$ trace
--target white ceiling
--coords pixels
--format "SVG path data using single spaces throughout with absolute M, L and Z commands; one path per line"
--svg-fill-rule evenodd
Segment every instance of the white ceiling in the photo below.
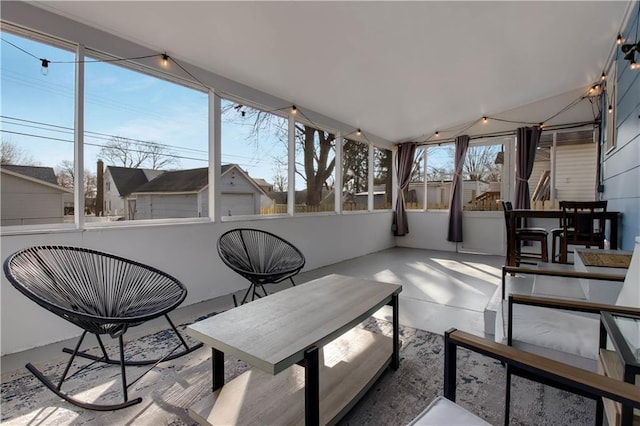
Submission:
M 429 136 L 435 131 L 463 124 L 486 115 L 493 116 L 511 109 L 560 94 L 556 109 L 561 109 L 586 87 L 597 81 L 607 61 L 628 6 L 626 1 L 527 2 L 523 1 L 417 2 L 302 1 L 298 2 L 140 1 L 37 2 L 40 6 L 193 64 L 392 141 L 401 141 Z M 527 121 L 538 122 L 549 117 L 549 109 L 537 116 L 523 117 Z

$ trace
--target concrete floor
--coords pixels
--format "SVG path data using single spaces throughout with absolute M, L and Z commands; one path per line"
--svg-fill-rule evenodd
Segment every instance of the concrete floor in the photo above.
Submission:
M 451 328 L 457 328 L 484 337 L 484 308 L 500 284 L 500 270 L 505 258 L 500 256 L 445 252 L 396 247 L 302 273 L 294 277 L 297 285 L 325 275 L 334 273 L 394 283 L 404 285 L 399 300 L 400 324 L 440 334 Z M 25 361 L 38 362 L 60 356 L 62 347 L 73 345 L 76 339 L 1 357 L 0 367 L 3 373 L 24 366 Z M 229 295 L 177 309 L 170 315 L 176 324 L 189 321 L 211 312 L 220 312 L 233 307 L 233 298 Z M 167 327 L 163 318 L 150 322 L 127 333 L 130 338 Z M 391 307 L 384 307 L 375 314 L 377 318 L 391 320 Z M 290 281 L 268 287 L 269 292 L 277 291 L 290 287 Z M 239 291 L 236 296 L 240 299 L 245 291 Z
M 453 327 L 484 337 L 484 308 L 500 284 L 501 276 L 501 268 L 504 263 L 504 257 L 485 255 L 447 252 L 397 247 L 302 273 L 294 280 L 300 283 L 332 273 L 355 276 L 403 285 L 403 290 L 400 294 L 400 324 L 440 334 Z M 391 307 L 384 307 L 374 315 L 382 319 L 391 320 Z

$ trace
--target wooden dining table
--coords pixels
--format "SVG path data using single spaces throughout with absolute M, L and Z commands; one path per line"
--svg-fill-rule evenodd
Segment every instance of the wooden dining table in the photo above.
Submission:
M 517 225 L 521 220 L 530 218 L 535 219 L 558 219 L 558 226 L 560 226 L 560 220 L 563 214 L 563 210 L 545 210 L 523 209 L 514 209 L 509 211 L 510 218 L 509 225 L 511 228 L 508 234 L 512 236 L 512 240 L 508 242 L 507 263 L 508 266 L 515 266 L 516 250 L 515 234 Z M 607 211 L 605 214 L 606 221 L 609 222 L 609 237 L 611 249 L 618 249 L 619 229 L 619 225 L 621 213 L 614 211 Z

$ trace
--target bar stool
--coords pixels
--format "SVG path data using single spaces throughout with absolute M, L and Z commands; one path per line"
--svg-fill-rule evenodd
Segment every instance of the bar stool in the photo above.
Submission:
M 548 262 L 548 245 L 547 241 L 548 233 L 546 229 L 542 228 L 532 228 L 528 227 L 522 228 L 516 228 L 515 235 L 511 235 L 510 218 L 509 212 L 512 210 L 512 203 L 508 201 L 502 201 L 507 231 L 507 264 L 509 264 L 509 257 L 512 252 L 515 254 L 514 262 L 517 267 L 521 263 L 527 263 Z M 533 242 L 539 242 L 541 247 L 540 252 L 522 252 L 521 245 L 524 241 Z

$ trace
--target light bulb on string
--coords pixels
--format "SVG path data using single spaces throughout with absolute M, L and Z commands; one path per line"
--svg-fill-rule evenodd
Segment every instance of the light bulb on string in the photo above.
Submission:
M 483 123 L 487 123 L 488 121 L 488 119 L 485 115 L 482 119 Z
M 163 53 L 162 56 L 162 66 L 166 68 L 168 65 L 169 56 L 165 53 Z
M 291 109 L 291 113 L 292 115 L 296 115 L 297 113 L 297 107 L 294 105 L 292 105 Z
M 50 62 L 49 60 L 42 58 L 44 59 L 40 59 L 41 61 L 41 71 L 42 75 L 48 75 L 48 70 L 49 70 L 48 66 Z
M 362 134 L 361 129 L 358 128 L 356 131 L 356 135 L 359 136 Z
M 623 41 L 621 34 L 618 34 L 617 38 L 616 39 L 616 43 L 619 45 L 621 45 Z
M 603 72 L 601 76 L 601 80 L 603 81 L 606 80 L 606 74 Z
M 435 133 L 436 138 L 437 137 L 439 137 L 439 133 L 437 130 Z
M 608 113 L 611 114 L 613 113 L 613 108 L 611 104 L 608 107 Z

